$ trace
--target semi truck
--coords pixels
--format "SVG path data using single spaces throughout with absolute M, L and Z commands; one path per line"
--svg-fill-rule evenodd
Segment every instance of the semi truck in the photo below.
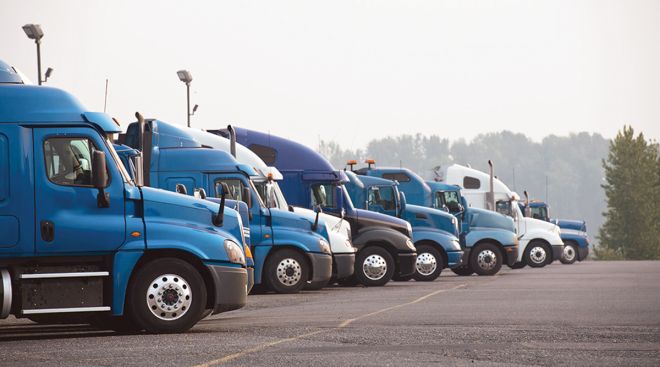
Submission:
M 529 200 L 526 193 L 526 201 L 519 203 L 520 209 L 526 216 L 530 216 L 535 219 L 541 220 L 559 225 L 561 238 L 565 245 L 560 261 L 564 264 L 572 264 L 578 261 L 583 261 L 588 257 L 589 251 L 589 242 L 586 225 L 586 221 L 559 219 L 551 219 L 549 215 L 549 207 L 545 202 L 537 200 Z
M 516 262 L 518 251 L 518 241 L 513 220 L 501 214 L 480 209 L 472 208 L 464 204 L 464 200 L 456 187 L 439 187 L 426 181 L 420 176 L 407 168 L 385 167 L 375 167 L 375 160 L 366 160 L 368 166 L 354 171 L 366 177 L 375 177 L 395 182 L 405 196 L 408 203 L 414 204 L 434 210 L 442 210 L 450 212 L 460 223 L 460 243 L 466 255 L 466 260 L 459 266 L 452 268 L 453 272 L 459 275 L 470 275 L 474 273 L 481 275 L 493 275 L 498 272 L 503 264 L 512 265 Z
M 115 151 L 109 136 L 121 132 L 119 127 L 107 114 L 89 111 L 73 96 L 62 90 L 48 87 L 24 85 L 8 65 L 0 62 L 0 234 L 0 319 L 8 316 L 61 319 L 77 316 L 118 329 L 144 330 L 153 333 L 182 332 L 192 327 L 206 314 L 224 312 L 244 307 L 247 299 L 247 268 L 240 235 L 242 224 L 237 212 L 214 203 L 144 186 L 128 176 Z
M 488 174 L 466 166 L 454 164 L 446 168 L 444 175 L 444 182 L 462 187 L 461 192 L 470 206 L 499 212 L 513 218 L 515 223 L 520 243 L 518 250 L 517 262 L 510 267 L 515 268 L 521 268 L 527 265 L 531 267 L 542 267 L 561 257 L 564 249 L 564 244 L 560 236 L 560 228 L 554 224 L 524 216 L 518 205 L 520 198 L 518 194 L 512 191 L 500 180 L 494 177 L 493 164 L 489 161 L 490 172 Z
M 123 143 L 131 148 L 142 149 L 144 157 L 143 168 L 146 185 L 172 191 L 181 190 L 192 192 L 201 188 L 212 197 L 218 197 L 223 183 L 229 187 L 230 198 L 246 202 L 250 211 L 250 243 L 255 265 L 254 276 L 254 285 L 264 285 L 268 290 L 280 293 L 297 293 L 308 283 L 311 287 L 324 286 L 332 277 L 332 252 L 328 240 L 328 229 L 323 219 L 316 217 L 312 219 L 305 214 L 293 212 L 278 206 L 269 205 L 262 199 L 259 188 L 263 187 L 271 196 L 276 194 L 269 183 L 253 166 L 238 162 L 230 153 L 202 143 L 193 136 L 194 130 L 150 118 L 144 122 L 144 134 L 140 134 L 140 121 L 129 124 Z
M 431 281 L 439 277 L 444 268 L 453 268 L 461 266 L 463 262 L 464 252 L 460 245 L 458 237 L 459 233 L 457 219 L 453 216 L 439 210 L 408 204 L 404 193 L 399 191 L 397 182 L 380 178 L 367 176 L 359 176 L 351 170 L 345 172 L 349 179 L 345 185 L 352 201 L 355 205 L 364 209 L 385 214 L 403 219 L 410 223 L 413 229 L 413 241 L 417 250 L 416 273 L 411 277 L 418 281 Z M 356 161 L 352 160 L 347 163 L 352 168 Z
M 412 241 L 412 226 L 404 220 L 383 214 L 355 208 L 344 185 L 349 180 L 343 170 L 337 170 L 319 153 L 302 144 L 266 133 L 240 128 L 235 128 L 237 142 L 245 146 L 257 154 L 266 164 L 277 167 L 283 176 L 282 190 L 289 203 L 310 209 L 319 208 L 326 213 L 346 219 L 350 223 L 352 243 L 357 249 L 354 280 L 366 286 L 382 286 L 393 278 L 402 279 L 414 274 L 417 254 L 415 245 Z M 226 129 L 208 131 L 227 137 L 232 134 Z

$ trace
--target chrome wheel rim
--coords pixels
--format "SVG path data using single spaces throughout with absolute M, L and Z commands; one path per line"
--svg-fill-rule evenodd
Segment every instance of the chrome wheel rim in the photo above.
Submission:
M 546 251 L 544 247 L 540 246 L 536 246 L 531 249 L 530 254 L 530 260 L 536 264 L 541 264 L 545 262 L 547 257 Z
M 292 258 L 286 258 L 281 261 L 278 265 L 276 270 L 277 274 L 277 279 L 284 285 L 288 286 L 292 286 L 296 284 L 301 281 L 302 277 L 302 271 L 300 263 L 296 260 Z
M 368 279 L 373 280 L 378 280 L 382 279 L 385 275 L 387 271 L 387 263 L 385 259 L 381 256 L 376 254 L 372 254 L 367 257 L 364 261 L 362 266 L 364 274 Z
M 419 274 L 425 276 L 431 275 L 436 271 L 437 267 L 437 261 L 436 257 L 431 254 L 427 252 L 423 252 L 425 253 L 418 254 L 416 262 L 416 269 Z
M 571 246 L 565 246 L 563 252 L 563 256 L 564 260 L 569 261 L 573 261 L 576 255 L 576 253 L 573 247 Z
M 496 265 L 497 261 L 497 255 L 493 251 L 489 250 L 482 250 L 477 257 L 477 264 L 481 269 L 485 270 L 489 270 L 493 269 Z
M 193 300 L 191 287 L 186 280 L 180 276 L 175 274 L 164 274 L 154 279 L 148 288 L 146 294 L 146 302 L 149 309 L 153 315 L 162 320 L 171 321 L 179 319 L 189 310 Z

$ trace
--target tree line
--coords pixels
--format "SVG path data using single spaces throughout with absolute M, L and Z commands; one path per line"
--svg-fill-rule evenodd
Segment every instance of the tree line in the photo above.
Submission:
M 482 134 L 469 141 L 463 139 L 453 140 L 437 135 L 408 134 L 371 140 L 364 149 L 346 149 L 334 142 L 320 141 L 319 150 L 337 168 L 344 168 L 348 159 L 356 159 L 360 163 L 369 158 L 375 159 L 378 166 L 404 166 L 429 179 L 434 179 L 443 168 L 454 163 L 465 165 L 487 172 L 489 158 L 495 163 L 495 174 L 513 190 L 522 195 L 523 190 L 528 190 L 531 198 L 546 201 L 550 206 L 550 216 L 554 218 L 586 220 L 591 242 L 602 243 L 595 253 L 602 258 L 654 258 L 660 256 L 658 200 L 660 180 L 660 163 L 657 144 L 645 140 L 642 136 L 632 137 L 632 128 L 626 128 L 612 141 L 596 133 L 578 133 L 567 136 L 549 135 L 537 143 L 523 134 L 506 131 Z M 644 241 L 653 249 L 637 251 L 637 243 Z M 633 226 L 630 222 L 642 214 L 647 213 Z M 634 194 L 624 187 L 636 188 Z M 627 228 L 634 229 L 635 235 Z

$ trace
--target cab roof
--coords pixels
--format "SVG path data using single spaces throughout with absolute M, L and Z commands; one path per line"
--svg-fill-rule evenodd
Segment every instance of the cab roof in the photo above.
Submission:
M 90 112 L 73 96 L 67 92 L 60 89 L 49 87 L 18 84 L 0 84 L 0 123 L 30 123 L 66 125 L 68 124 L 75 125 L 82 123 L 92 123 L 106 133 L 118 133 L 122 131 L 111 117 L 104 113 Z

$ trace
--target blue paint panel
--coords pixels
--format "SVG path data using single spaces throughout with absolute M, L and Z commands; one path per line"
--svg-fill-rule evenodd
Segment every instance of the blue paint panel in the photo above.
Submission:
M 18 242 L 19 238 L 19 223 L 18 219 L 14 216 L 10 216 L 0 215 L 0 247 L 3 248 L 11 247 L 15 246 Z
M 9 146 L 7 136 L 3 134 L 0 134 L 0 202 L 7 200 L 9 195 L 9 178 L 10 180 L 9 171 Z

